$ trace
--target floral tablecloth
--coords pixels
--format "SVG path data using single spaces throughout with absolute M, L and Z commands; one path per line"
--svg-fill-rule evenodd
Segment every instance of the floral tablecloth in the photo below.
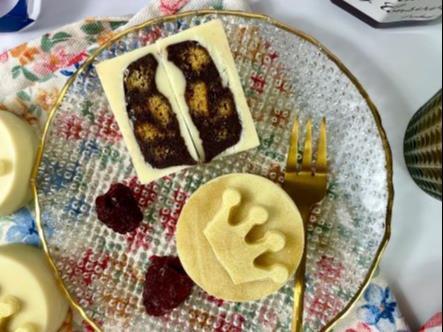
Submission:
M 160 15 L 169 15 L 181 10 L 188 10 L 206 8 L 248 10 L 248 3 L 243 0 L 157 0 L 149 2 L 148 6 L 131 18 L 122 17 L 116 18 L 91 18 L 62 28 L 49 34 L 45 34 L 39 39 L 0 53 L 0 111 L 7 111 L 15 113 L 30 123 L 39 135 L 47 119 L 48 114 L 65 82 L 75 71 L 81 62 L 87 58 L 89 53 L 99 45 L 104 43 L 121 29 Z M 409 331 L 392 292 L 382 278 L 376 276 L 351 314 L 336 327 L 335 331 L 358 332 L 391 332 Z M 24 243 L 36 246 L 41 245 L 34 221 L 33 206 L 31 205 L 8 217 L 0 217 L 0 244 L 11 243 Z M 435 317 L 422 331 L 441 331 L 441 314 Z M 69 322 L 73 317 L 69 317 L 63 331 L 72 331 Z M 80 330 L 89 331 L 87 324 L 81 324 Z M 80 321 L 79 317 L 74 317 L 74 321 Z

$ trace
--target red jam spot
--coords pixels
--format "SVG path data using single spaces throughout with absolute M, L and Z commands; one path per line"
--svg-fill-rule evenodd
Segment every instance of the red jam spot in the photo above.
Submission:
M 96 202 L 96 209 L 99 220 L 116 232 L 122 234 L 126 234 L 134 231 L 139 227 L 143 219 L 143 215 L 136 201 L 130 188 L 122 184 L 114 184 L 105 195 L 97 197 Z
M 151 264 L 146 274 L 145 287 L 143 295 L 143 301 L 147 314 L 158 317 L 169 313 L 186 301 L 191 294 L 193 287 L 193 283 L 184 270 L 178 257 L 163 257 L 153 256 L 151 259 Z

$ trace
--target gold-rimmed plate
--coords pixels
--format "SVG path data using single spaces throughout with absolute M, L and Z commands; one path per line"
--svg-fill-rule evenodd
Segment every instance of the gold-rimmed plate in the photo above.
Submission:
M 200 185 L 220 175 L 236 172 L 260 174 L 277 182 L 282 182 L 292 124 L 296 114 L 302 122 L 309 118 L 320 121 L 322 117 L 328 118 L 331 179 L 327 198 L 314 212 L 308 227 L 308 253 L 305 331 L 318 331 L 331 328 L 338 319 L 347 313 L 370 280 L 390 235 L 390 221 L 393 195 L 391 153 L 378 113 L 362 87 L 340 61 L 313 38 L 264 16 L 238 12 L 198 11 L 152 20 L 120 34 L 95 52 L 69 81 L 52 113 L 46 129 L 35 173 L 35 187 L 38 223 L 49 258 L 73 304 L 97 330 L 113 331 L 288 331 L 291 323 L 292 283 L 288 283 L 280 292 L 262 301 L 244 304 L 229 303 L 212 298 L 196 287 L 190 299 L 170 314 L 162 318 L 149 317 L 145 312 L 142 303 L 144 276 L 152 255 L 176 255 L 174 235 L 176 222 L 186 200 Z M 223 20 L 261 141 L 260 148 L 183 171 L 142 187 L 138 181 L 94 68 L 94 64 L 215 18 Z M 95 211 L 95 199 L 118 181 L 131 187 L 145 213 L 144 223 L 137 231 L 125 236 L 114 233 L 98 221 Z

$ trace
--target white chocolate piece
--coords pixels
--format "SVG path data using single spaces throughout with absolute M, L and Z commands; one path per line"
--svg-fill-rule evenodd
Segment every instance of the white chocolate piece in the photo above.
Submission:
M 9 332 L 57 332 L 65 320 L 68 309 L 68 304 L 62 292 L 58 287 L 52 272 L 42 251 L 34 247 L 18 244 L 1 246 L 0 247 L 0 331 Z
M 169 174 L 177 172 L 187 167 L 187 165 L 166 168 L 164 169 L 156 169 L 146 162 L 137 141 L 133 131 L 133 125 L 130 120 L 127 111 L 124 87 L 124 73 L 128 66 L 144 56 L 153 54 L 160 63 L 156 50 L 156 46 L 152 45 L 131 52 L 101 63 L 96 66 L 97 71 L 103 87 L 124 139 L 128 150 L 132 158 L 132 161 L 140 181 L 145 184 Z M 180 119 L 180 113 L 174 94 L 162 65 L 159 63 L 156 79 L 157 88 L 169 101 L 173 110 L 176 114 L 179 122 L 181 133 L 190 154 L 194 160 L 198 161 L 198 156 L 185 124 Z
M 244 302 L 259 300 L 279 290 L 295 272 L 301 260 L 304 248 L 304 228 L 301 216 L 294 202 L 279 186 L 264 178 L 248 174 L 230 174 L 213 180 L 200 187 L 190 198 L 182 210 L 177 226 L 176 237 L 178 254 L 185 270 L 195 283 L 211 295 L 227 301 Z
M 24 121 L 17 116 L 9 112 L 4 111 L 0 111 L 0 215 L 8 215 L 13 213 L 25 205 L 30 200 L 30 178 L 34 162 L 37 145 L 37 138 L 32 128 Z
M 238 153 L 257 147 L 260 143 L 248 104 L 245 97 L 238 72 L 226 34 L 221 20 L 213 20 L 208 23 L 189 29 L 177 34 L 159 41 L 158 48 L 162 55 L 162 61 L 166 68 L 167 73 L 176 95 L 180 108 L 183 112 L 184 118 L 193 138 L 196 147 L 198 152 L 201 157 L 205 155 L 201 139 L 198 131 L 191 118 L 185 98 L 186 80 L 181 70 L 168 60 L 167 47 L 171 45 L 186 41 L 196 41 L 207 49 L 219 72 L 223 82 L 224 87 L 228 87 L 233 93 L 237 110 L 243 130 L 240 140 L 237 144 L 229 148 L 216 157 L 221 157 Z
M 242 128 L 242 132 L 239 142 L 219 154 L 216 158 L 234 154 L 254 148 L 259 145 L 259 140 L 252 117 L 243 90 L 240 79 L 221 20 L 215 20 L 208 23 L 188 30 L 160 41 L 154 44 L 97 64 L 96 69 L 107 97 L 122 133 L 139 179 L 143 183 L 147 183 L 164 176 L 182 170 L 190 165 L 183 165 L 161 169 L 155 168 L 145 161 L 133 131 L 133 126 L 128 115 L 124 87 L 124 72 L 132 63 L 149 54 L 153 55 L 159 63 L 156 79 L 157 88 L 169 101 L 180 125 L 181 133 L 190 154 L 195 161 L 205 160 L 205 153 L 199 132 L 193 122 L 185 98 L 186 81 L 182 71 L 169 61 L 166 49 L 169 45 L 189 40 L 197 41 L 207 49 L 219 72 L 224 86 L 229 88 L 233 95 Z

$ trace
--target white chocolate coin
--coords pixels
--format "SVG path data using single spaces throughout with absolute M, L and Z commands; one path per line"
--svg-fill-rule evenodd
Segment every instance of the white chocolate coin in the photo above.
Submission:
M 30 192 L 30 178 L 33 166 L 37 144 L 37 138 L 32 128 L 24 121 L 17 116 L 9 112 L 4 111 L 0 111 L 0 215 L 8 215 L 13 213 L 25 205 L 31 197 Z
M 0 331 L 11 332 L 19 331 L 34 332 L 56 332 L 62 325 L 66 317 L 68 309 L 68 304 L 57 284 L 41 249 L 19 244 L 0 246 Z
M 258 300 L 272 294 L 281 288 L 295 272 L 301 260 L 304 247 L 304 230 L 302 218 L 295 204 L 283 189 L 269 180 L 259 176 L 247 174 L 232 174 L 217 178 L 200 187 L 191 197 L 184 207 L 178 222 L 176 235 L 178 254 L 184 268 L 193 281 L 211 295 L 229 301 L 242 302 Z

